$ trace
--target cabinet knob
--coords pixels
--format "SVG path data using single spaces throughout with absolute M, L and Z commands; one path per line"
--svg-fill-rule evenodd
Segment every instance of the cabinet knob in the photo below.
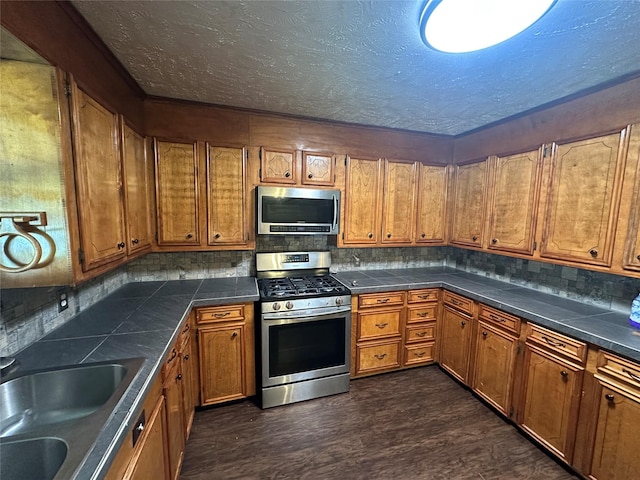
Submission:
M 373 236 L 374 235 L 370 232 L 371 233 L 367 233 L 369 234 L 367 235 L 370 240 Z
M 185 360 L 189 360 L 190 356 L 191 355 L 187 354 L 183 357 L 184 359 Z
M 424 238 L 426 237 L 426 235 L 423 231 L 423 233 L 421 233 L 421 237 Z
M 133 239 L 131 240 L 133 241 L 131 241 L 133 245 L 137 245 L 139 243 L 139 239 L 135 238 Z
M 493 238 L 491 241 L 492 244 L 496 244 L 498 243 L 498 239 L 497 238 Z
M 460 324 L 463 328 L 466 324 L 466 323 L 465 321 L 461 321 Z
M 214 236 L 215 239 L 219 239 L 221 236 L 221 234 L 220 233 L 216 233 Z
M 478 236 L 477 235 L 473 235 L 472 239 L 473 241 L 477 241 L 478 240 Z
M 238 333 L 235 331 L 234 331 L 231 336 L 231 338 L 233 338 L 237 337 Z
M 488 334 L 485 330 L 484 332 L 483 330 L 482 335 L 485 339 L 486 338 Z
M 598 251 L 595 249 L 591 249 L 590 251 L 589 249 L 589 253 L 593 258 L 594 256 L 594 258 L 598 256 Z
M 192 233 L 187 233 L 186 236 L 187 239 L 191 239 L 193 237 Z
M 614 396 L 613 394 L 606 394 L 605 397 L 606 400 L 610 402 L 613 402 L 615 397 Z
M 392 234 L 391 233 L 387 233 L 387 238 L 391 238 Z
M 311 173 L 309 173 L 308 176 L 309 179 L 312 179 L 313 178 L 313 174 Z
M 182 374 L 178 374 L 176 377 L 176 380 L 181 380 L 182 378 Z
M 564 370 L 560 372 L 561 375 L 564 381 L 565 380 L 568 378 L 568 372 Z
M 291 175 L 289 171 L 286 171 L 284 174 L 285 178 L 289 178 Z
M 640 255 L 639 255 L 636 257 L 639 262 L 640 260 Z
M 119 242 L 117 245 L 118 249 L 122 249 L 125 248 L 126 244 L 123 242 Z

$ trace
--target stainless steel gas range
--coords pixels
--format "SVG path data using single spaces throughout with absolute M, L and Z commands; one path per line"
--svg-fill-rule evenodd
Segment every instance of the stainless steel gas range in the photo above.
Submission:
M 286 253 L 256 253 L 257 278 L 260 295 L 260 350 L 261 408 L 267 408 L 349 391 L 351 319 L 351 299 L 349 289 L 329 274 L 331 260 L 329 252 L 290 252 Z

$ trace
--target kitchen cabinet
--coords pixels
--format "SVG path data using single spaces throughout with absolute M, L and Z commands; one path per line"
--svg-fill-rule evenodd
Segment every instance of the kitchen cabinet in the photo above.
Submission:
M 333 154 L 325 152 L 318 152 L 302 151 L 302 185 L 331 186 L 335 185 L 335 167 L 336 159 Z
M 252 303 L 235 305 L 201 308 L 197 309 L 198 341 L 200 385 L 200 405 L 210 405 L 255 395 L 255 353 L 253 307 Z
M 182 384 L 183 421 L 185 441 L 188 439 L 192 426 L 195 413 L 195 408 L 198 404 L 198 391 L 197 376 L 198 372 L 197 363 L 198 359 L 194 336 L 195 326 L 194 314 L 191 314 L 181 334 L 180 345 Z
M 472 389 L 481 397 L 504 415 L 510 417 L 512 404 L 512 392 L 514 381 L 516 359 L 519 349 L 518 341 L 522 321 L 518 318 L 485 305 L 479 303 L 478 310 L 478 327 L 475 338 L 476 347 L 473 365 L 473 373 Z
M 71 100 L 75 173 L 81 249 L 80 256 L 83 270 L 88 271 L 109 263 L 124 260 L 126 253 L 124 212 L 122 195 L 121 144 L 117 114 L 111 111 L 83 91 L 75 82 L 71 82 Z
M 375 245 L 379 243 L 381 199 L 382 195 L 382 160 L 362 159 L 347 157 L 346 162 L 346 176 L 345 193 L 343 202 L 344 206 L 342 244 L 347 245 L 355 244 L 366 245 Z
M 163 393 L 166 403 L 167 446 L 169 470 L 169 480 L 176 480 L 178 478 L 184 454 L 185 440 L 183 394 L 183 378 L 181 370 L 181 358 L 179 350 L 179 346 L 174 346 L 171 351 L 163 366 Z
M 439 360 L 440 366 L 466 385 L 469 380 L 469 371 L 471 354 L 473 318 L 475 307 L 474 302 L 451 292 L 444 290 L 443 295 L 443 312 L 439 327 L 440 333 L 440 349 Z
M 631 203 L 629 221 L 625 237 L 623 260 L 623 269 L 630 271 L 640 272 L 640 124 L 636 124 L 631 127 L 627 161 L 631 167 L 635 166 L 633 182 L 633 186 L 630 191 Z
M 154 139 L 156 192 L 157 228 L 157 242 L 159 246 L 171 246 L 179 245 L 200 246 L 201 242 L 199 227 L 200 223 L 199 200 L 199 146 L 196 142 L 190 143 L 173 142 Z
M 612 258 L 612 251 L 620 201 L 621 179 L 625 161 L 624 148 L 626 129 L 607 135 L 574 142 L 554 144 L 552 149 L 550 186 L 547 198 L 547 206 L 540 253 L 541 257 L 594 265 L 611 266 Z
M 245 193 L 247 189 L 247 169 L 245 148 L 230 148 L 207 145 L 208 149 L 207 162 L 208 245 L 248 245 L 249 239 L 248 208 Z
M 126 224 L 127 254 L 130 256 L 147 250 L 151 247 L 150 206 L 149 164 L 145 138 L 132 129 L 121 115 L 120 120 L 122 139 L 122 159 Z
M 419 290 L 410 290 L 407 295 L 407 311 L 404 329 L 404 350 L 402 366 L 415 366 L 428 364 L 434 362 L 436 346 L 436 327 L 439 293 L 439 289 L 423 289 Z
M 426 165 L 419 163 L 418 169 L 417 212 L 417 222 L 415 230 L 415 240 L 416 244 L 433 245 L 445 245 L 447 238 L 446 234 L 447 228 L 447 207 L 448 177 L 448 167 L 441 165 Z
M 453 166 L 453 195 L 451 201 L 451 207 L 450 244 L 469 247 L 483 247 L 487 189 L 487 160 Z
M 302 185 L 328 187 L 335 185 L 335 156 L 330 152 L 300 151 L 289 149 L 278 149 L 264 147 L 260 148 L 260 183 L 291 185 Z
M 414 219 L 414 207 L 416 200 L 417 163 L 398 162 L 384 159 L 384 178 L 382 220 L 382 231 L 381 244 L 411 243 L 413 239 Z
M 377 294 L 366 294 L 358 296 L 355 310 L 352 314 L 352 328 L 354 332 L 352 336 L 355 354 L 351 366 L 351 376 L 360 376 L 397 369 L 401 366 L 401 351 L 403 318 L 405 307 L 405 292 L 388 292 Z
M 586 355 L 586 344 L 532 324 L 528 324 L 525 347 L 521 404 L 519 408 L 518 423 L 522 429 L 564 461 L 571 464 L 573 453 Z
M 262 147 L 260 150 L 260 181 L 263 183 L 272 183 L 294 185 L 297 183 L 297 171 L 296 150 L 276 149 Z
M 534 241 L 542 167 L 542 148 L 538 150 L 506 156 L 490 158 L 492 183 L 489 207 L 489 214 L 488 249 L 532 255 L 534 247 Z

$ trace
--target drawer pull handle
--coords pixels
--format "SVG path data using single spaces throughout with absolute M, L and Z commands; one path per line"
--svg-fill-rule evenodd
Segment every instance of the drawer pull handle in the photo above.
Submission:
M 640 376 L 637 375 L 624 368 L 621 370 L 634 380 L 638 382 L 640 382 Z
M 189 331 L 190 327 L 190 325 L 188 324 L 186 324 L 184 329 L 183 329 L 182 333 L 184 333 L 188 331 Z
M 561 342 L 557 342 L 550 339 L 546 336 L 542 336 L 542 339 L 550 345 L 556 347 L 566 347 L 566 344 Z
M 565 379 L 565 382 L 568 378 L 568 372 L 564 370 L 560 372 L 561 375 L 564 381 Z
M 591 249 L 590 251 L 589 249 L 589 253 L 593 258 L 594 256 L 594 258 L 598 256 L 598 251 L 595 249 Z
M 424 337 L 427 333 L 426 331 L 420 331 L 422 332 L 418 332 L 417 331 L 416 336 L 420 337 Z
M 457 300 L 452 298 L 451 300 L 450 298 L 451 303 L 456 306 L 463 307 L 464 307 L 464 304 L 462 302 L 458 301 Z
M 172 356 L 167 360 L 167 364 L 171 363 L 175 358 L 177 356 L 177 352 L 175 348 L 174 347 L 172 354 Z
M 218 313 L 214 314 L 214 317 L 218 318 L 222 318 L 227 316 L 231 313 L 229 312 L 225 312 L 223 313 Z
M 420 357 L 424 356 L 427 353 L 424 351 L 420 351 L 422 352 L 415 352 L 415 356 Z
M 417 316 L 422 317 L 426 317 L 427 315 L 427 313 L 425 312 L 419 312 L 418 311 Z
M 384 359 L 387 355 L 386 353 L 382 354 L 375 354 L 376 359 L 380 360 Z
M 374 324 L 379 328 L 382 329 L 386 327 L 389 324 L 387 323 L 376 323 L 378 324 Z
M 377 299 L 377 303 L 386 303 L 390 301 L 390 298 L 386 298 L 382 299 Z
M 493 314 L 491 314 L 490 313 L 489 318 L 495 321 L 502 322 L 506 322 L 506 319 L 505 319 Z
M 430 298 L 430 295 L 426 294 L 428 295 L 419 295 L 418 298 L 425 300 Z
M 613 394 L 607 394 L 606 393 L 605 398 L 608 402 L 613 402 L 615 397 L 614 396 Z
M 473 234 L 472 239 L 474 242 L 478 240 L 478 235 L 474 235 Z

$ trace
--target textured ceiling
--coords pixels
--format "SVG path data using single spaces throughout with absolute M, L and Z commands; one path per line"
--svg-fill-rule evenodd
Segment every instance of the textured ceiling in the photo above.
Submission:
M 443 134 L 457 134 L 465 132 L 640 70 L 640 0 L 560 0 L 547 16 L 510 41 L 483 51 L 465 54 L 443 54 L 428 49 L 422 42 L 417 28 L 422 1 L 346 0 L 292 1 L 90 1 L 72 1 L 146 93 L 152 95 L 356 123 Z

